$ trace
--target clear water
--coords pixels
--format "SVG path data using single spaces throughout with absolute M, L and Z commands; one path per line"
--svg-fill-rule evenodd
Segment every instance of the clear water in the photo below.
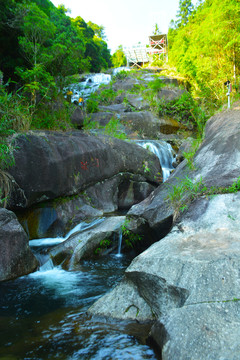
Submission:
M 174 159 L 173 154 L 173 150 L 170 144 L 164 141 L 148 140 L 139 140 L 138 139 L 137 144 L 146 149 L 147 149 L 155 154 L 158 158 L 162 169 L 163 177 L 163 183 L 167 180 L 170 175 L 172 170 L 174 169 L 172 164 L 173 164 Z
M 77 101 L 78 103 L 79 98 L 82 97 L 86 100 L 88 99 L 90 95 L 98 89 L 101 84 L 106 84 L 110 83 L 111 79 L 111 74 L 98 73 L 96 74 L 91 74 L 87 75 L 84 81 L 77 83 L 69 85 L 67 88 L 64 88 L 64 93 L 65 93 L 70 90 L 72 91 L 71 102 Z
M 0 359 L 87 359 L 115 359 L 123 360 L 138 359 L 156 359 L 153 350 L 143 343 L 150 325 L 139 325 L 135 323 L 123 323 L 91 318 L 85 313 L 92 303 L 109 290 L 120 280 L 126 267 L 131 260 L 123 256 L 119 257 L 112 255 L 107 258 L 82 262 L 77 271 L 71 272 L 64 271 L 60 268 L 55 268 L 44 271 L 39 271 L 27 276 L 0 284 Z

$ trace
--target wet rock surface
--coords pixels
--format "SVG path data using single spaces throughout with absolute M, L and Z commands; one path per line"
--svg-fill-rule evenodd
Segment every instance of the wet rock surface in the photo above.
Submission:
M 8 170 L 20 187 L 22 189 L 27 200 L 27 206 L 46 200 L 50 200 L 59 197 L 77 194 L 84 190 L 88 187 L 118 174 L 126 172 L 142 175 L 146 181 L 157 185 L 154 175 L 161 170 L 157 157 L 144 149 L 140 148 L 134 144 L 123 141 L 118 139 L 100 135 L 96 136 L 88 135 L 80 131 L 74 131 L 70 133 L 50 132 L 39 132 L 37 131 L 18 136 L 15 141 L 16 147 L 14 154 L 15 160 L 15 165 Z M 150 170 L 146 173 L 143 163 L 147 163 Z
M 171 230 L 174 211 L 166 200 L 169 186 L 175 185 L 187 176 L 191 177 L 192 181 L 198 181 L 201 177 L 208 186 L 230 186 L 239 177 L 239 143 L 238 139 L 240 119 L 237 103 L 232 110 L 223 112 L 210 119 L 207 125 L 205 139 L 194 157 L 195 170 L 191 171 L 185 162 L 180 164 L 173 175 L 141 203 L 132 207 L 128 214 L 134 220 L 136 227 L 146 225 L 161 239 L 133 260 L 125 272 L 125 278 L 113 291 L 95 303 L 89 310 L 93 314 L 128 318 L 125 302 L 128 293 L 131 307 L 137 307 L 138 302 L 142 304 L 142 312 L 136 313 L 135 318 L 152 320 L 153 316 L 158 319 L 151 331 L 151 336 L 161 349 L 163 360 L 186 359 L 237 359 L 239 352 L 237 336 L 240 328 L 239 307 L 239 298 L 240 286 L 239 279 L 240 257 L 239 227 L 240 223 L 239 211 L 240 197 L 239 193 L 220 194 L 213 197 L 202 196 L 196 199 L 178 219 Z M 169 232 L 168 236 L 162 236 L 163 224 L 168 219 Z M 117 296 L 117 306 L 114 300 Z M 148 312 L 150 307 L 152 315 Z M 130 296 L 134 291 L 134 297 Z M 129 318 L 133 318 L 132 313 Z
M 90 258 L 96 256 L 96 249 L 98 249 L 98 252 L 104 251 L 104 245 L 101 249 L 100 241 L 103 240 L 113 238 L 113 234 L 118 235 L 125 220 L 125 216 L 118 216 L 116 217 L 111 217 L 104 219 L 94 227 L 88 230 L 77 233 L 75 233 L 62 243 L 56 246 L 49 251 L 49 254 L 51 258 L 56 265 L 60 265 L 65 269 L 70 270 L 74 270 L 75 267 L 79 265 L 80 261 L 85 258 Z M 118 243 L 117 237 L 116 236 L 115 243 L 111 244 L 111 247 L 117 249 Z
M 8 280 L 13 279 L 17 277 L 22 276 L 34 271 L 38 267 L 38 262 L 32 253 L 29 247 L 28 243 L 28 239 L 26 234 L 21 226 L 18 221 L 14 213 L 5 209 L 0 208 L 0 246 L 1 250 L 0 255 L 0 281 Z

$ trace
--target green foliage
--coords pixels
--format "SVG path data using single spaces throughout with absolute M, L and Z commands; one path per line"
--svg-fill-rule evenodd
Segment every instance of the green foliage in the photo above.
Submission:
M 32 69 L 25 69 L 17 68 L 17 71 L 21 78 L 24 82 L 23 93 L 30 97 L 31 106 L 30 108 L 32 113 L 34 112 L 38 102 L 45 100 L 50 100 L 57 91 L 55 82 L 53 77 L 45 70 L 44 66 L 39 64 L 35 64 Z
M 167 200 L 169 200 L 175 211 L 177 215 L 179 211 L 183 211 L 186 210 L 191 201 L 192 201 L 199 196 L 205 193 L 206 193 L 207 189 L 203 182 L 202 177 L 199 181 L 193 182 L 195 181 L 191 180 L 187 175 L 186 178 L 181 181 L 176 185 L 170 185 L 170 188 L 168 193 Z
M 112 79 L 113 81 L 113 82 L 118 80 L 122 80 L 127 78 L 129 74 L 129 72 L 125 70 L 122 70 L 118 72 L 117 71 L 116 75 L 114 75 Z
M 32 4 L 27 5 L 25 9 L 26 10 L 22 19 L 21 29 L 24 35 L 19 37 L 19 44 L 22 49 L 24 56 L 30 65 L 42 64 L 46 63 L 51 60 L 51 56 L 46 49 L 48 49 L 47 42 L 53 38 L 56 31 L 56 28 L 45 13 L 34 3 L 30 3 Z M 22 5 L 20 9 L 22 12 Z
M 199 137 L 197 138 L 192 140 L 191 147 L 191 149 L 187 152 L 183 152 L 183 155 L 184 157 L 187 161 L 188 167 L 191 169 L 189 170 L 194 170 L 196 169 L 193 161 L 195 153 L 196 153 L 197 149 L 198 149 L 202 139 Z
M 197 130 L 202 134 L 204 127 L 207 118 L 205 114 L 195 101 L 190 94 L 186 92 L 187 93 L 183 93 L 181 97 L 175 100 L 168 102 L 163 101 L 159 103 L 158 111 L 160 116 L 167 116 L 172 117 L 188 127 L 192 123 Z
M 148 87 L 154 91 L 155 92 L 157 92 L 162 89 L 165 85 L 162 80 L 158 77 L 155 78 L 155 79 L 149 82 Z
M 143 161 L 142 165 L 144 172 L 145 173 L 149 174 L 150 172 L 150 170 L 149 165 L 147 161 Z
M 225 188 L 221 187 L 212 187 L 210 188 L 208 193 L 211 195 L 216 194 L 236 193 L 236 192 L 240 191 L 240 177 L 238 177 L 236 181 L 234 181 L 232 185 L 228 187 Z
M 192 3 L 191 0 L 179 0 L 179 9 L 177 15 L 177 23 L 176 21 L 177 26 L 182 26 L 187 24 L 189 18 L 193 11 L 193 7 L 194 8 Z
M 107 249 L 112 243 L 113 242 L 109 239 L 104 239 L 100 241 L 99 246 L 99 247 L 95 249 L 95 254 L 97 255 L 101 253 L 102 251 Z
M 87 132 L 94 129 L 98 129 L 100 127 L 98 122 L 94 121 L 92 121 L 90 117 L 85 117 L 83 123 L 83 130 L 87 131 Z
M 128 65 L 127 64 L 127 60 L 123 51 L 123 47 L 120 45 L 116 51 L 114 53 L 111 58 L 113 66 L 116 68 L 120 67 Z
M 238 0 L 211 0 L 199 5 L 188 19 L 187 23 L 175 29 L 170 29 L 168 36 L 169 52 L 169 64 L 175 68 L 183 76 L 189 80 L 194 87 L 195 93 L 204 100 L 205 104 L 209 106 L 216 106 L 226 101 L 226 90 L 222 84 L 228 79 L 234 84 L 238 85 L 237 75 L 239 77 L 240 63 L 240 39 L 239 24 L 240 12 Z
M 31 128 L 34 129 L 61 130 L 67 131 L 73 127 L 70 120 L 71 114 L 74 110 L 74 106 L 65 101 L 60 98 L 60 102 L 55 101 L 57 102 L 51 103 L 52 102 L 44 103 L 38 107 L 32 118 L 32 124 Z
M 86 110 L 88 114 L 93 113 L 95 113 L 99 111 L 98 105 L 98 101 L 95 99 L 97 98 L 92 95 L 91 95 L 89 99 L 86 102 Z
M 99 94 L 97 97 L 99 104 L 104 105 L 110 105 L 114 100 L 116 96 L 116 92 L 111 88 L 107 89 L 103 89 Z
M 202 195 L 210 196 L 217 194 L 235 193 L 240 191 L 240 177 L 230 186 L 225 188 L 219 187 L 215 187 L 207 188 L 204 184 L 202 178 L 198 181 L 193 181 L 187 176 L 176 185 L 170 184 L 170 188 L 166 200 L 170 201 L 171 204 L 175 211 L 176 217 L 179 213 L 179 211 L 183 211 L 187 209 L 190 203 L 198 197 Z
M 13 94 L 11 93 L 7 93 L 6 88 L 0 85 L 0 169 L 6 169 L 14 164 L 13 148 L 7 137 L 13 134 L 17 131 L 29 130 L 31 123 L 31 117 L 29 111 L 29 109 L 24 100 L 18 93 Z
M 19 92 L 14 93 L 8 93 L 5 88 L 0 86 L 0 137 L 9 135 L 16 131 L 29 130 L 31 123 L 31 118 L 28 106 L 24 98 L 19 95 Z
M 86 71 L 99 71 L 103 68 L 107 68 L 111 66 L 111 57 L 110 52 L 105 41 L 104 31 L 103 27 L 89 22 L 89 25 L 80 17 L 73 19 L 66 15 L 66 9 L 61 5 L 58 9 L 48 0 L 34 0 L 30 2 L 29 0 L 9 0 L 0 2 L 1 27 L 0 38 L 0 67 L 3 71 L 6 79 L 15 77 L 15 71 L 16 67 L 21 67 L 23 71 L 30 70 L 37 65 L 44 65 L 47 72 L 56 78 L 57 84 L 63 86 L 63 79 L 65 76 Z
M 133 248 L 136 243 L 142 240 L 142 236 L 140 236 L 139 234 L 133 233 L 130 229 L 129 231 L 128 227 L 130 221 L 127 219 L 126 219 L 121 227 L 121 228 L 123 239 L 125 243 L 128 248 Z
M 122 131 L 121 130 L 120 125 L 120 121 L 118 118 L 112 117 L 111 119 L 105 127 L 104 129 L 104 133 L 107 135 L 124 140 L 127 138 L 125 133 Z

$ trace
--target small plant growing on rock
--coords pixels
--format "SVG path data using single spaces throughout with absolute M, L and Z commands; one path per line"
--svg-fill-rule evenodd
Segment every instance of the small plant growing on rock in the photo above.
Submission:
M 149 174 L 150 172 L 150 170 L 149 165 L 147 161 L 143 161 L 142 168 L 143 166 L 144 173 L 145 173 Z
M 179 184 L 175 185 L 171 185 L 171 188 L 168 193 L 167 199 L 169 200 L 175 211 L 175 215 L 176 217 L 179 213 L 180 210 L 182 212 L 187 209 L 190 203 L 191 202 L 199 196 L 205 194 L 208 190 L 206 186 L 204 184 L 202 178 L 198 181 L 195 182 L 192 180 L 187 176 L 184 180 L 180 181 Z
M 125 243 L 128 248 L 133 248 L 136 243 L 142 240 L 142 236 L 138 234 L 134 233 L 130 230 L 128 229 L 128 225 L 130 221 L 127 218 L 121 227 L 123 239 Z
M 98 255 L 104 250 L 106 250 L 112 243 L 113 242 L 109 239 L 104 239 L 100 241 L 99 246 L 99 247 L 95 249 L 95 254 Z

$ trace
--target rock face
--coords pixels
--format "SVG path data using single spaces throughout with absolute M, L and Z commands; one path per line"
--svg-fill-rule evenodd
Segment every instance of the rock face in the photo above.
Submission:
M 118 234 L 122 225 L 123 225 L 125 218 L 124 216 L 120 216 L 116 217 L 111 217 L 101 220 L 97 225 L 90 229 L 85 231 L 73 234 L 70 238 L 50 250 L 49 254 L 54 263 L 57 265 L 61 264 L 62 268 L 69 270 L 73 270 L 79 263 L 81 259 L 94 257 L 92 256 L 96 256 L 95 251 L 98 248 L 99 251 L 104 250 L 100 245 L 101 240 L 113 238 L 113 233 Z M 115 240 L 115 243 L 111 244 L 111 247 L 117 248 L 117 240 Z
M 133 131 L 137 131 L 139 133 L 145 138 L 149 139 L 158 138 L 160 134 L 160 119 L 159 119 L 150 112 L 148 111 L 140 111 L 138 112 L 127 112 L 123 114 L 122 114 L 120 119 L 122 124 L 126 125 L 128 127 Z
M 5 209 L 0 208 L 0 226 L 1 230 L 0 235 L 0 246 L 1 250 L 0 255 L 0 281 L 9 280 L 21 276 L 25 275 L 33 271 L 37 268 L 38 264 L 36 259 L 30 250 L 28 243 L 28 239 L 26 234 L 21 226 L 18 222 L 16 216 L 11 212 Z
M 240 244 L 239 239 L 240 215 L 238 210 L 240 205 L 240 192 L 223 194 L 212 197 L 203 196 L 194 201 L 177 222 L 168 235 L 163 238 L 163 224 L 168 220 L 169 230 L 173 211 L 166 201 L 167 189 L 170 184 L 175 184 L 187 175 L 196 181 L 202 176 L 203 180 L 207 185 L 230 186 L 239 176 L 239 140 L 240 110 L 237 105 L 230 111 L 224 112 L 210 119 L 207 125 L 205 139 L 195 156 L 194 163 L 197 170 L 191 172 L 187 167 L 186 163 L 182 163 L 168 181 L 156 190 L 143 202 L 134 206 L 130 212 L 136 223 L 145 222 L 162 240 L 157 242 L 133 260 L 125 272 L 125 277 L 117 287 L 96 302 L 88 311 L 92 314 L 127 319 L 152 320 L 155 316 L 157 320 L 151 331 L 151 337 L 158 344 L 162 351 L 162 359 L 167 360 L 203 359 L 215 360 L 219 359 L 234 360 L 239 357 L 240 307 L 239 295 L 240 291 L 239 273 L 240 263 Z M 128 314 L 128 308 L 133 310 Z
M 157 185 L 154 175 L 158 172 L 161 171 L 157 157 L 144 149 L 140 148 L 134 144 L 125 142 L 115 138 L 111 138 L 104 136 L 94 136 L 88 135 L 80 131 L 74 131 L 70 133 L 50 132 L 30 132 L 26 134 L 17 136 L 15 142 L 15 166 L 9 169 L 10 173 L 24 192 L 26 204 L 14 204 L 18 207 L 28 207 L 32 204 L 59 197 L 77 194 L 89 187 L 104 180 L 109 179 L 118 174 L 126 172 L 143 176 L 146 182 Z M 146 172 L 143 164 L 147 163 L 150 171 Z
M 126 307 L 137 308 L 141 302 L 140 311 L 135 313 L 135 319 L 152 319 L 154 314 L 159 319 L 152 331 L 151 337 L 161 346 L 163 359 L 186 359 L 187 350 L 191 355 L 191 359 L 197 360 L 202 349 L 205 336 L 211 335 L 211 340 L 207 342 L 209 357 L 203 357 L 209 359 L 219 359 L 220 357 L 214 355 L 219 338 L 224 339 L 223 344 L 229 348 L 238 348 L 238 342 L 231 333 L 228 328 L 235 327 L 236 332 L 240 332 L 240 318 L 233 313 L 239 314 L 239 305 L 235 305 L 235 299 L 239 299 L 240 286 L 239 282 L 240 252 L 239 232 L 240 218 L 238 210 L 240 202 L 240 193 L 235 194 L 219 195 L 211 199 L 202 198 L 193 203 L 184 217 L 165 238 L 158 242 L 134 259 L 125 272 L 125 279 L 110 293 L 106 295 L 94 304 L 89 311 L 94 314 L 108 316 L 115 316 L 119 318 L 134 318 L 132 313 L 128 315 Z M 229 322 L 229 327 L 220 327 L 226 318 Z M 232 307 L 236 310 L 228 315 L 227 309 Z M 235 359 L 233 354 L 223 359 Z M 197 342 L 195 336 L 204 338 Z M 223 345 L 217 350 L 219 355 Z M 153 315 L 148 311 L 150 307 Z M 130 294 L 135 293 L 134 297 Z
M 159 187 L 147 198 L 142 202 L 132 207 L 128 214 L 132 219 L 141 218 L 153 229 L 156 234 L 164 233 L 164 228 L 169 231 L 171 228 L 174 210 L 170 203 L 166 201 L 167 197 L 173 186 L 179 184 L 186 176 L 192 179 L 193 183 L 202 180 L 205 185 L 209 188 L 212 186 L 222 187 L 231 186 L 237 179 L 239 175 L 240 151 L 240 144 L 239 140 L 240 132 L 240 112 L 239 105 L 236 103 L 232 110 L 223 112 L 213 117 L 207 122 L 205 130 L 205 137 L 203 142 L 195 155 L 193 162 L 195 169 L 194 171 L 190 170 L 187 164 L 186 160 L 181 163 L 167 181 Z

